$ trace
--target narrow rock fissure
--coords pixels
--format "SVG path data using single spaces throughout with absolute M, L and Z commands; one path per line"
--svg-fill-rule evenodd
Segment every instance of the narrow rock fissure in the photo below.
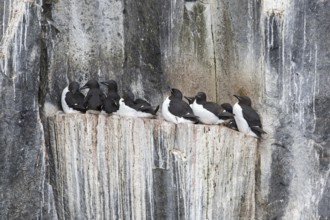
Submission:
M 215 100 L 218 100 L 219 95 L 218 92 L 219 94 L 218 87 L 216 78 L 217 72 L 217 64 L 216 49 L 214 36 L 213 21 L 213 14 L 211 10 L 211 16 L 210 14 L 211 22 L 210 20 L 211 24 L 210 23 L 211 30 L 211 36 L 212 42 L 213 48 L 212 46 L 213 52 L 213 56 L 214 72 L 214 77 L 215 81 L 214 79 L 215 87 Z
M 46 121 L 44 109 L 45 101 L 47 92 L 48 82 L 48 53 L 47 48 L 48 34 L 48 30 L 50 27 L 47 22 L 47 16 L 52 13 L 51 12 L 51 5 L 49 4 L 43 4 L 42 7 L 41 14 L 41 18 L 40 25 L 41 23 L 40 44 L 40 67 L 39 80 L 38 101 L 40 118 L 45 126 Z

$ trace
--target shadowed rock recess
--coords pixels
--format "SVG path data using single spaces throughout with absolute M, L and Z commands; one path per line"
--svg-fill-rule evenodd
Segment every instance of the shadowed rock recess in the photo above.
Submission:
M 330 73 L 330 0 L 93 0 L 0 0 L 0 219 L 62 219 L 76 215 L 84 219 L 101 219 L 109 214 L 128 219 L 192 219 L 258 219 L 262 220 L 277 219 L 330 219 Z M 165 100 L 167 86 L 178 87 L 187 97 L 204 90 L 212 101 L 234 103 L 234 94 L 251 96 L 254 107 L 260 114 L 266 135 L 258 144 L 257 153 L 245 136 L 220 127 L 173 125 L 157 120 L 138 120 L 83 116 L 54 116 L 60 109 L 61 90 L 73 79 L 83 85 L 90 77 L 101 81 L 111 79 L 118 81 L 120 90 L 130 88 L 136 96 L 144 97 L 155 106 Z M 111 127 L 118 128 L 117 134 L 126 135 L 114 138 Z M 250 155 L 254 160 L 238 159 L 243 155 Z M 255 178 L 255 190 L 251 188 L 253 174 Z M 251 165 L 257 161 L 254 175 Z M 110 148 L 120 156 L 114 157 Z M 112 141 L 105 139 L 112 136 Z M 197 139 L 201 133 L 202 140 Z
M 54 175 L 55 202 L 59 219 L 240 219 L 255 219 L 255 164 L 257 156 L 257 140 L 221 126 L 187 125 L 175 125 L 162 120 L 138 119 L 75 114 L 77 115 L 59 115 L 49 118 L 50 139 L 51 150 L 54 162 Z

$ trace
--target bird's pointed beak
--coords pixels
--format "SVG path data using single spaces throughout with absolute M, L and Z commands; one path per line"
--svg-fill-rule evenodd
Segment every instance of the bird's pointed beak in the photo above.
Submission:
M 236 95 L 232 95 L 235 97 L 239 100 L 241 100 L 240 96 Z
M 191 102 L 193 102 L 193 101 L 195 97 L 190 97 L 184 96 L 184 98 Z

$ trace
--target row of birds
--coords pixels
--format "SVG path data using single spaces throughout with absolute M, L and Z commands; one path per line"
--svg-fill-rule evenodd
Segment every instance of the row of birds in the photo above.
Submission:
M 183 123 L 188 123 L 193 124 L 197 123 L 210 124 L 223 124 L 228 127 L 254 137 L 258 138 L 265 133 L 262 129 L 260 118 L 258 114 L 251 106 L 251 99 L 246 96 L 241 96 L 233 95 L 239 100 L 233 106 L 227 102 L 220 105 L 216 103 L 208 101 L 205 92 L 198 92 L 196 96 L 192 97 L 188 97 L 184 96 L 187 99 L 188 103 L 183 100 L 183 95 L 179 89 L 171 88 L 171 95 L 166 98 L 162 105 L 162 114 L 165 120 L 176 124 Z M 124 92 L 122 98 L 118 93 L 118 86 L 115 80 L 110 80 L 101 82 L 102 85 L 106 86 L 108 90 L 107 95 L 101 90 L 100 85 L 96 80 L 93 79 L 88 81 L 81 89 L 78 82 L 72 82 L 63 90 L 61 100 L 62 108 L 65 113 L 100 113 L 113 114 L 123 116 L 136 117 L 151 118 L 156 116 L 160 105 L 153 107 L 150 103 L 143 99 L 139 98 L 135 99 L 134 94 L 128 90 Z M 79 90 L 89 89 L 86 96 Z

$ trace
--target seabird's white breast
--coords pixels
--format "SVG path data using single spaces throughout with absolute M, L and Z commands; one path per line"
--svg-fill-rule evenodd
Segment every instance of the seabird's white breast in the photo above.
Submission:
M 235 103 L 233 107 L 233 112 L 235 116 L 234 117 L 236 123 L 239 131 L 245 134 L 256 137 L 258 136 L 253 132 L 252 131 L 247 122 L 244 118 L 243 116 L 243 112 L 241 106 L 237 103 Z
M 78 111 L 73 109 L 68 106 L 65 100 L 66 96 L 66 95 L 69 91 L 68 86 L 63 90 L 61 97 L 61 102 L 62 108 L 65 113 L 81 113 Z
M 176 116 L 172 114 L 169 110 L 170 99 L 167 97 L 163 103 L 162 106 L 162 114 L 165 119 L 166 120 L 173 123 L 177 124 L 178 123 L 177 118 Z
M 221 120 L 214 114 L 203 107 L 203 105 L 197 103 L 196 100 L 195 100 L 192 105 L 192 109 L 194 114 L 195 115 L 199 117 L 198 120 L 205 124 L 219 124 L 223 122 L 223 120 Z
M 121 115 L 119 116 L 134 117 L 138 117 L 137 115 L 137 111 L 134 109 L 126 105 L 122 97 L 119 101 L 119 109 L 115 112 L 112 114 Z

